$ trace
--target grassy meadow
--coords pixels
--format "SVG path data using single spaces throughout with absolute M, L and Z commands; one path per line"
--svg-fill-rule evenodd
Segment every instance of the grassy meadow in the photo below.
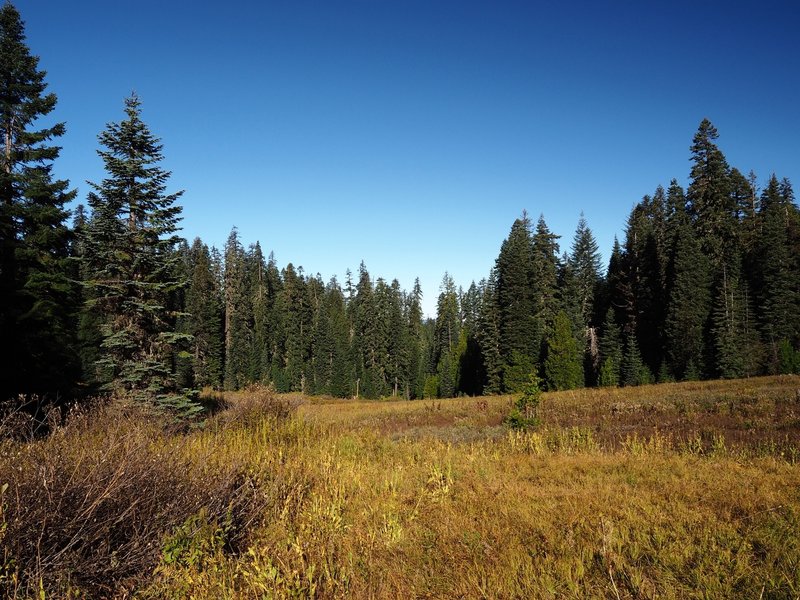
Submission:
M 134 407 L 114 403 L 74 413 L 47 438 L 0 441 L 0 590 L 6 597 L 277 598 L 800 598 L 800 377 L 778 377 L 552 393 L 543 395 L 539 427 L 522 432 L 503 424 L 514 400 L 509 396 L 417 401 L 353 401 L 274 394 L 264 388 L 224 395 L 223 408 L 198 429 L 177 430 Z

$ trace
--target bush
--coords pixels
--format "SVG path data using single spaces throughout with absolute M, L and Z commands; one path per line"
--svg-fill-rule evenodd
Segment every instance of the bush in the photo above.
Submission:
M 115 403 L 75 413 L 47 439 L 25 443 L 6 441 L 0 449 L 0 481 L 3 485 L 0 516 L 0 596 L 26 597 L 42 593 L 60 598 L 81 591 L 92 596 L 109 596 L 133 589 L 158 563 L 165 536 L 199 513 L 211 522 L 226 523 L 226 543 L 234 549 L 243 537 L 248 523 L 265 503 L 256 493 L 245 467 L 235 464 L 220 465 L 192 451 L 189 437 L 168 434 L 163 423 L 137 407 Z
M 523 429 L 537 426 L 540 421 L 538 412 L 541 402 L 541 390 L 539 386 L 539 378 L 535 375 L 531 375 L 529 383 L 523 388 L 522 393 L 515 403 L 513 408 L 506 421 L 512 428 L 519 429 Z

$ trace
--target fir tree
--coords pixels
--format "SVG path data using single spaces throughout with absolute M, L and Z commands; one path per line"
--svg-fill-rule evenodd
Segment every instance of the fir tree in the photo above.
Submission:
M 192 345 L 193 371 L 195 386 L 221 389 L 223 378 L 224 342 L 224 330 L 222 324 L 223 307 L 222 294 L 209 249 L 200 239 L 196 237 L 189 251 L 190 263 L 190 282 L 186 294 L 186 309 L 189 314 L 188 323 L 188 331 L 193 337 Z
M 39 58 L 32 55 L 25 42 L 24 25 L 12 3 L 5 3 L 0 10 L 0 124 L 3 136 L 3 150 L 0 156 L 0 313 L 0 331 L 5 347 L 12 350 L 0 367 L 0 400 L 21 393 L 53 394 L 68 391 L 79 375 L 73 315 L 78 303 L 78 291 L 71 282 L 68 264 L 70 233 L 66 223 L 69 214 L 63 206 L 75 196 L 67 181 L 54 180 L 52 172 L 53 163 L 61 149 L 50 142 L 66 133 L 64 123 L 36 129 L 37 121 L 54 111 L 57 100 L 55 94 L 46 93 L 45 72 L 38 69 Z
M 537 331 L 536 308 L 534 302 L 533 278 L 532 268 L 533 262 L 530 223 L 526 213 L 521 218 L 514 221 L 508 237 L 502 244 L 495 269 L 497 279 L 495 288 L 498 317 L 499 348 L 501 359 L 505 365 L 510 364 L 512 355 L 516 352 L 530 357 L 534 361 L 538 358 L 540 347 L 541 332 Z
M 691 182 L 688 189 L 689 208 L 695 224 L 703 252 L 710 258 L 713 270 L 719 270 L 725 258 L 735 246 L 736 221 L 735 217 L 737 208 L 731 196 L 731 184 L 728 164 L 723 154 L 715 144 L 719 133 L 707 118 L 702 120 L 694 137 L 691 149 L 692 157 Z
M 553 329 L 547 340 L 547 353 L 544 365 L 545 378 L 549 390 L 564 390 L 582 387 L 584 382 L 582 352 L 576 341 L 572 324 L 566 312 L 562 310 L 555 317 Z
M 573 240 L 569 261 L 576 283 L 577 301 L 580 309 L 581 319 L 584 327 L 590 326 L 593 315 L 595 295 L 600 279 L 601 260 L 598 245 L 588 224 L 582 212 L 581 214 Z
M 237 229 L 234 226 L 226 242 L 224 250 L 224 324 L 225 340 L 224 387 L 228 390 L 235 390 L 249 384 L 250 358 L 252 343 L 252 299 L 250 295 L 246 253 L 240 241 Z
M 622 342 L 620 329 L 615 320 L 613 309 L 609 307 L 602 327 L 599 345 L 599 349 L 601 365 L 599 380 L 600 386 L 615 386 L 620 384 L 620 370 L 622 362 Z
M 98 138 L 105 150 L 98 151 L 108 175 L 100 184 L 93 184 L 89 199 L 93 214 L 85 235 L 88 299 L 87 308 L 102 314 L 103 356 L 97 363 L 107 390 L 129 394 L 135 399 L 186 413 L 194 412 L 197 408 L 178 392 L 170 363 L 176 344 L 188 336 L 175 333 L 175 316 L 167 308 L 170 294 L 186 284 L 176 276 L 180 257 L 174 250 L 180 239 L 176 234 L 182 208 L 175 203 L 182 193 L 166 194 L 166 182 L 171 174 L 158 166 L 163 157 L 161 144 L 141 119 L 140 100 L 134 94 L 125 101 L 126 120 L 109 124 Z
M 673 239 L 667 277 L 668 301 L 664 329 L 666 357 L 670 372 L 676 379 L 685 379 L 697 372 L 702 372 L 704 366 L 705 348 L 704 335 L 710 309 L 709 261 L 703 252 L 694 230 L 685 213 L 678 213 L 672 225 Z

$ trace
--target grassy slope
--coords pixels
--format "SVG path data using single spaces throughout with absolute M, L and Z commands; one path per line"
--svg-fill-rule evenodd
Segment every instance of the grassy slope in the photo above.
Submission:
M 800 593 L 800 467 L 797 463 L 800 379 L 787 377 L 613 390 L 588 390 L 544 395 L 543 426 L 537 432 L 510 432 L 500 423 L 511 401 L 508 397 L 407 402 L 304 401 L 297 416 L 278 418 L 259 412 L 260 394 L 232 396 L 233 410 L 177 443 L 187 473 L 227 474 L 236 464 L 236 495 L 250 493 L 249 512 L 239 510 L 236 520 L 217 509 L 174 529 L 161 542 L 161 558 L 139 589 L 143 597 L 520 597 L 696 598 L 711 597 L 796 598 Z

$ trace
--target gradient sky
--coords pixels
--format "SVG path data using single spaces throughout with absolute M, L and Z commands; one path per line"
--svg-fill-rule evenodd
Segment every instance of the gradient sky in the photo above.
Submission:
M 143 100 L 143 118 L 164 143 L 165 167 L 173 172 L 169 192 L 185 188 L 183 234 L 221 248 L 234 225 L 245 245 L 260 241 L 265 252 L 274 251 L 279 267 L 291 262 L 327 279 L 365 262 L 373 278 L 397 279 L 408 290 L 419 276 L 428 313 L 434 313 L 441 278 L 447 270 L 463 288 L 487 275 L 514 220 L 525 209 L 535 218 L 541 213 L 567 250 L 582 210 L 599 243 L 605 262 L 633 204 L 673 178 L 687 185 L 690 140 L 705 116 L 720 130 L 718 144 L 733 167 L 756 173 L 762 186 L 773 172 L 800 187 L 800 5 L 796 2 L 681 1 L 491 2 L 400 0 L 221 2 L 130 0 L 69 1 L 15 0 L 25 22 L 29 44 L 59 101 L 53 118 L 68 124 L 55 174 L 72 182 L 84 203 L 89 181 L 104 178 L 96 136 L 108 122 L 121 120 L 123 100 L 134 89 Z

